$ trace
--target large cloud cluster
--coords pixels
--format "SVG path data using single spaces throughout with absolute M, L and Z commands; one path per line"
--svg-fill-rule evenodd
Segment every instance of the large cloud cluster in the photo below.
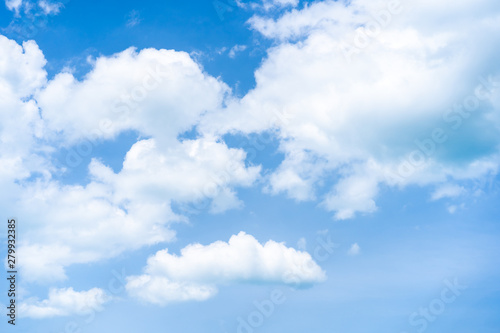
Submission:
M 500 7 L 495 0 L 402 2 L 394 0 L 317 1 L 297 10 L 298 1 L 263 1 L 271 7 L 283 6 L 289 10 L 279 17 L 255 16 L 249 21 L 252 28 L 275 42 L 255 74 L 257 85 L 242 98 L 234 97 L 226 83 L 206 73 L 187 53 L 168 50 L 130 48 L 114 55 L 91 59 L 92 71 L 78 79 L 67 69 L 48 81 L 43 53 L 32 40 L 21 45 L 0 35 L 0 161 L 1 209 L 17 212 L 26 231 L 20 249 L 25 277 L 36 281 L 64 279 L 67 265 L 99 261 L 142 246 L 174 240 L 173 224 L 187 219 L 172 210 L 172 204 L 207 206 L 210 212 L 217 213 L 244 205 L 236 196 L 236 188 L 254 185 L 261 175 L 261 167 L 248 164 L 245 150 L 228 148 L 222 137 L 229 133 L 251 134 L 269 131 L 277 135 L 285 160 L 264 179 L 264 192 L 274 194 L 284 193 L 295 200 L 317 200 L 339 220 L 377 210 L 376 198 L 382 186 L 401 188 L 410 185 L 435 186 L 432 199 L 458 198 L 468 191 L 467 181 L 498 173 L 499 157 L 500 96 L 497 85 L 500 75 L 498 58 L 500 25 Z M 295 260 L 311 264 L 309 256 L 271 241 L 262 246 L 249 235 L 239 234 L 226 243 L 187 247 L 179 258 L 163 250 L 150 259 L 144 275 L 129 279 L 129 292 L 145 287 L 147 301 L 162 304 L 175 300 L 205 299 L 215 294 L 217 283 L 257 280 L 288 283 L 281 273 L 297 268 Z M 56 181 L 54 175 L 66 171 L 52 162 L 54 153 L 76 146 L 113 139 L 129 130 L 141 136 L 130 148 L 118 172 L 94 158 L 88 166 L 88 179 L 86 183 L 70 185 Z M 308 284 L 322 279 L 322 271 L 313 263 L 299 280 Z M 221 262 L 206 259 L 216 270 L 193 264 L 197 257 L 216 255 L 227 258 Z M 6 1 L 14 11 L 23 1 Z M 198 134 L 186 137 L 185 133 L 195 128 Z
M 185 52 L 148 49 L 140 51 L 129 49 L 115 55 L 96 59 L 92 71 L 79 81 L 69 72 L 59 73 L 49 82 L 44 67 L 46 62 L 42 53 L 34 42 L 26 42 L 21 46 L 1 35 L 2 51 L 0 55 L 0 83 L 2 128 L 0 132 L 2 183 L 7 191 L 1 205 L 16 213 L 26 231 L 20 245 L 21 265 L 27 279 L 34 281 L 65 279 L 65 268 L 71 264 L 93 262 L 150 244 L 174 240 L 175 234 L 170 227 L 172 223 L 185 221 L 186 217 L 175 214 L 171 208 L 172 203 L 187 205 L 193 204 L 214 213 L 243 206 L 234 189 L 239 186 L 251 186 L 259 176 L 260 167 L 245 165 L 245 151 L 226 147 L 225 143 L 212 136 L 184 139 L 177 138 L 196 124 L 203 113 L 220 107 L 228 89 L 225 84 L 205 73 Z M 112 138 L 125 131 L 135 131 L 142 137 L 128 151 L 121 170 L 117 172 L 95 158 L 88 166 L 88 182 L 69 186 L 56 181 L 54 175 L 64 173 L 81 161 L 68 154 L 64 167 L 53 162 L 52 154 L 65 149 L 78 153 L 99 142 Z
M 206 116 L 200 127 L 208 133 L 277 131 L 281 142 L 280 147 L 286 158 L 268 179 L 270 193 L 284 193 L 297 200 L 317 199 L 318 187 L 325 180 L 339 179 L 322 199 L 322 206 L 334 212 L 337 219 L 351 218 L 358 212 L 370 213 L 376 210 L 376 197 L 382 184 L 396 186 L 440 184 L 449 180 L 475 179 L 498 171 L 498 90 L 499 68 L 497 58 L 500 41 L 491 36 L 498 35 L 500 8 L 495 1 L 463 1 L 458 5 L 453 2 L 420 2 L 355 0 L 350 2 L 336 1 L 315 2 L 299 10 L 292 10 L 276 19 L 256 16 L 249 20 L 253 28 L 277 43 L 256 73 L 256 87 L 241 99 L 234 99 L 227 108 Z

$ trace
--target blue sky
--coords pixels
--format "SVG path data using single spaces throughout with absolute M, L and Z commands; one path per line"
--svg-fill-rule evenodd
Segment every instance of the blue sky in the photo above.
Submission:
M 500 191 L 500 69 L 498 65 L 500 6 L 495 0 L 451 2 L 396 0 L 309 1 L 289 0 L 227 1 L 106 2 L 7 0 L 0 7 L 0 210 L 4 220 L 14 216 L 18 222 L 17 326 L 8 325 L 6 315 L 0 323 L 3 332 L 266 332 L 498 332 L 500 325 L 500 227 L 498 223 Z M 7 305 L 7 280 L 2 279 L 0 305 Z M 0 230 L 2 248 L 7 248 L 7 227 Z

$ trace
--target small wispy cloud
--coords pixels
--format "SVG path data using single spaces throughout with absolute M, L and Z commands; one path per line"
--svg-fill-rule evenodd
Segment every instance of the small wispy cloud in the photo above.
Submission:
M 129 12 L 127 16 L 127 21 L 126 26 L 129 27 L 133 27 L 139 24 L 142 20 L 141 16 L 140 18 L 140 14 L 137 10 L 133 10 Z
M 354 256 L 358 255 L 359 254 L 361 250 L 359 245 L 356 243 L 354 243 L 350 248 L 348 252 L 349 255 Z
M 305 251 L 307 246 L 307 242 L 305 238 L 303 237 L 298 240 L 297 245 L 298 249 Z
M 447 209 L 450 214 L 453 214 L 459 210 L 461 210 L 465 208 L 465 204 L 461 203 L 463 204 L 457 205 L 451 205 L 447 206 Z
M 444 198 L 452 198 L 457 197 L 465 193 L 466 191 L 463 187 L 456 185 L 450 184 L 446 184 L 438 188 L 432 193 L 431 198 L 433 201 L 438 200 Z
M 235 58 L 237 53 L 240 52 L 244 51 L 247 47 L 246 45 L 234 45 L 229 51 L 228 56 L 233 59 Z
M 60 8 L 64 5 L 62 3 L 58 2 L 52 3 L 45 0 L 42 0 L 38 2 L 38 6 L 42 9 L 45 15 L 54 15 L 59 13 L 60 12 Z

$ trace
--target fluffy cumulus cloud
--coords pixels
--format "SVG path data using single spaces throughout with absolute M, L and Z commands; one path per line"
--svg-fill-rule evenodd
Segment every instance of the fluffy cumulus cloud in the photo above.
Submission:
M 157 148 L 154 139 L 138 141 L 127 154 L 121 171 L 117 173 L 97 160 L 93 160 L 88 169 L 92 180 L 88 185 L 62 185 L 52 181 L 40 181 L 25 187 L 18 203 L 18 211 L 24 212 L 24 219 L 31 227 L 26 231 L 25 246 L 20 249 L 22 257 L 28 258 L 21 263 L 28 279 L 41 280 L 61 279 L 65 278 L 64 267 L 76 263 L 86 263 L 112 257 L 126 250 L 133 250 L 143 246 L 172 240 L 175 234 L 170 228 L 171 223 L 186 221 L 185 217 L 175 214 L 170 207 L 173 202 L 183 205 L 195 204 L 193 209 L 203 209 L 215 213 L 239 207 L 243 204 L 236 196 L 233 187 L 252 185 L 259 173 L 259 167 L 244 167 L 245 156 L 243 152 L 209 140 L 187 140 L 163 152 Z
M 191 300 L 204 300 L 214 295 L 217 291 L 217 285 L 226 283 L 278 283 L 294 285 L 306 285 L 320 282 L 325 279 L 325 274 L 308 253 L 296 250 L 271 240 L 261 245 L 253 236 L 241 232 L 237 235 L 233 235 L 228 242 L 218 241 L 208 245 L 192 244 L 182 249 L 179 256 L 170 253 L 166 250 L 159 251 L 149 259 L 143 275 L 129 277 L 126 287 L 130 294 L 147 302 L 162 305 L 172 302 Z
M 98 288 L 94 288 L 87 291 L 76 291 L 71 288 L 64 288 L 62 289 L 51 289 L 47 299 L 41 301 L 35 298 L 28 299 L 20 304 L 19 312 L 21 316 L 33 318 L 37 319 L 76 315 L 86 315 L 102 309 L 102 305 L 109 301 L 110 297 L 102 290 Z
M 61 133 L 61 139 L 70 144 L 82 139 L 112 138 L 124 130 L 135 130 L 146 136 L 153 136 L 164 144 L 172 144 L 180 133 L 188 130 L 195 124 L 202 113 L 219 107 L 228 88 L 224 83 L 204 73 L 198 64 L 194 62 L 187 53 L 168 50 L 145 49 L 139 52 L 131 48 L 110 57 L 103 57 L 93 60 L 93 70 L 80 82 L 69 72 L 60 73 L 36 96 L 42 111 L 42 115 L 50 130 Z
M 174 202 L 190 212 L 202 210 L 217 213 L 244 205 L 236 196 L 235 187 L 252 185 L 260 175 L 260 166 L 246 166 L 244 150 L 230 148 L 215 136 L 202 136 L 191 139 L 178 139 L 179 135 L 195 126 L 203 112 L 219 108 L 228 89 L 225 84 L 207 74 L 184 52 L 147 49 L 140 52 L 130 49 L 109 57 L 94 59 L 93 68 L 81 81 L 68 72 L 62 72 L 48 82 L 44 68 L 46 60 L 35 42 L 25 42 L 22 46 L 0 35 L 0 91 L 1 121 L 0 136 L 1 184 L 6 190 L 1 205 L 17 212 L 27 229 L 19 250 L 24 258 L 21 267 L 28 281 L 47 281 L 65 279 L 65 267 L 78 263 L 90 263 L 147 245 L 174 240 L 175 234 L 170 224 L 186 221 L 186 217 L 174 213 L 170 207 Z M 82 162 L 79 152 L 128 130 L 137 131 L 142 138 L 130 147 L 120 171 L 116 172 L 101 161 L 93 159 L 88 166 L 88 183 L 71 185 L 61 183 L 54 178 Z M 64 166 L 54 163 L 51 154 L 69 148 Z
M 207 115 L 199 128 L 208 133 L 272 131 L 278 133 L 285 160 L 269 177 L 267 192 L 283 193 L 297 200 L 322 200 L 322 206 L 334 213 L 337 219 L 351 218 L 358 213 L 371 213 L 377 209 L 376 200 L 381 186 L 403 187 L 410 184 L 438 186 L 443 183 L 475 179 L 497 172 L 499 160 L 498 149 L 498 111 L 500 69 L 496 60 L 500 41 L 494 38 L 500 31 L 500 6 L 493 0 L 451 2 L 380 0 L 356 0 L 352 1 L 319 1 L 287 12 L 276 19 L 257 15 L 249 21 L 254 30 L 277 42 L 255 74 L 257 86 L 241 99 L 230 100 L 227 108 Z M 330 189 L 321 188 L 326 179 L 334 182 Z
M 38 141 L 44 136 L 43 123 L 39 114 L 39 109 L 31 97 L 36 91 L 46 83 L 46 73 L 43 67 L 46 61 L 38 46 L 32 41 L 25 42 L 21 45 L 0 35 L 0 95 L 0 185 L 4 189 L 0 195 L 1 202 L 5 203 L 18 192 L 13 181 L 28 176 L 33 172 L 42 172 L 46 173 L 48 168 L 47 162 L 38 154 L 48 149 Z
M 317 200 L 339 220 L 377 211 L 377 197 L 382 186 L 401 188 L 411 185 L 436 187 L 431 199 L 460 197 L 468 190 L 467 181 L 497 173 L 499 163 L 500 95 L 497 82 L 500 78 L 498 59 L 500 24 L 500 7 L 495 0 L 441 1 L 356 0 L 312 2 L 300 9 L 292 8 L 298 1 L 266 1 L 273 6 L 288 9 L 277 18 L 262 10 L 248 22 L 253 29 L 275 42 L 255 74 L 256 86 L 242 98 L 234 97 L 226 83 L 208 74 L 184 51 L 129 48 L 117 54 L 90 59 L 92 70 L 80 79 L 67 69 L 47 80 L 44 54 L 33 40 L 19 44 L 0 35 L 0 209 L 17 212 L 25 231 L 20 248 L 23 276 L 36 281 L 63 279 L 67 265 L 99 261 L 147 245 L 174 240 L 173 223 L 186 221 L 187 215 L 171 209 L 173 204 L 189 211 L 194 209 L 217 213 L 242 206 L 235 188 L 254 185 L 261 175 L 260 167 L 247 164 L 245 150 L 229 148 L 222 139 L 226 133 L 275 133 L 285 160 L 274 170 L 265 170 L 265 193 L 284 194 L 297 201 Z M 262 245 L 249 235 L 239 234 L 226 243 L 188 246 L 179 257 L 162 250 L 151 258 L 143 275 L 129 279 L 128 290 L 137 297 L 142 287 L 146 300 L 160 305 L 174 300 L 207 299 L 216 293 L 218 283 L 263 281 L 293 283 L 282 275 L 289 271 L 302 283 L 312 283 L 323 279 L 322 271 L 307 254 L 271 241 Z M 111 140 L 127 130 L 137 133 L 141 137 L 131 146 L 118 172 L 102 161 L 92 158 L 85 183 L 69 185 L 54 180 L 74 165 L 75 159 L 66 160 L 66 168 L 53 163 L 55 152 Z M 54 2 L 40 1 L 37 7 L 48 14 L 58 12 Z M 13 11 L 21 11 L 25 2 L 8 0 L 5 5 Z M 36 304 L 38 310 L 51 303 L 50 299 Z

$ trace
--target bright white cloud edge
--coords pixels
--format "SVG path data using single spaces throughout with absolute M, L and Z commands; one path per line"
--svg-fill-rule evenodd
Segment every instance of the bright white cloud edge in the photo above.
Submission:
M 130 295 L 143 301 L 159 305 L 164 305 L 174 302 L 193 300 L 202 301 L 214 296 L 218 290 L 218 286 L 230 283 L 267 283 L 300 286 L 310 285 L 324 281 L 326 277 L 325 273 L 307 252 L 299 251 L 271 240 L 261 245 L 252 235 L 241 232 L 231 237 L 228 242 L 218 241 L 205 246 L 200 244 L 191 244 L 182 249 L 180 255 L 171 254 L 166 250 L 162 250 L 150 257 L 142 275 L 128 277 L 126 287 Z

